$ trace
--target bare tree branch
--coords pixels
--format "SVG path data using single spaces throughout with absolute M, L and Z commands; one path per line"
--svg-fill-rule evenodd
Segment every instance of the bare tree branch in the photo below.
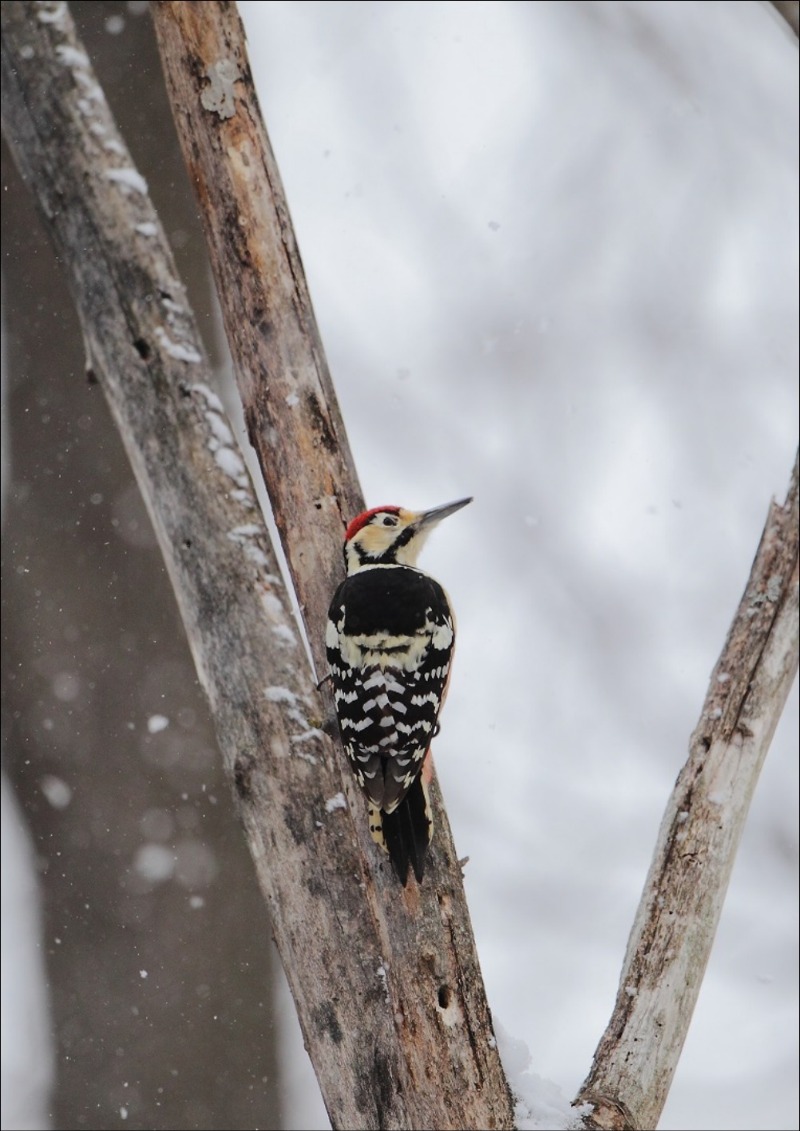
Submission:
M 329 601 L 341 575 L 340 546 L 347 521 L 365 507 L 316 323 L 277 165 L 263 124 L 248 62 L 244 33 L 234 4 L 211 2 L 198 5 L 177 2 L 151 5 L 173 111 L 191 181 L 197 194 L 250 439 L 257 453 L 309 636 L 312 653 L 320 678 L 327 672 L 323 627 Z
M 126 152 L 63 3 L 2 3 L 3 129 L 66 265 L 82 322 L 90 365 L 101 380 L 155 524 L 217 731 L 307 1041 L 334 1127 L 512 1127 L 511 1101 L 496 1051 L 455 853 L 439 797 L 431 869 L 423 886 L 401 890 L 368 837 L 363 804 L 337 751 L 318 725 L 324 708 L 310 678 L 250 486 L 216 400 L 191 314 L 146 189 Z M 235 6 L 208 1 L 202 5 L 163 3 L 154 8 L 159 39 L 184 151 L 200 200 L 252 441 L 259 452 L 318 667 L 322 668 L 322 622 L 333 585 L 343 522 L 362 502 L 316 327 L 278 175 L 259 114 Z M 690 1020 L 754 784 L 797 663 L 797 471 L 786 506 L 772 508 L 752 574 L 667 813 L 629 945 L 614 1015 L 577 1101 L 597 1105 L 589 1126 L 645 1128 L 657 1123 Z
M 350 901 L 358 890 L 359 858 L 347 815 L 324 804 L 341 789 L 341 773 L 330 741 L 306 720 L 320 710 L 255 498 L 216 397 L 194 323 L 165 236 L 112 117 L 64 4 L 2 3 L 2 126 L 25 181 L 32 189 L 61 261 L 66 265 L 86 341 L 88 364 L 101 382 L 150 512 L 175 590 L 199 675 L 210 701 L 229 780 L 235 785 L 261 886 L 272 911 L 276 940 L 295 985 L 306 1027 L 326 1031 L 329 1058 L 371 1063 L 388 1018 L 377 968 L 384 952 L 374 927 L 351 929 Z M 344 1080 L 343 1110 L 356 1110 L 364 1124 L 377 1121 L 378 1100 L 367 1091 L 352 1093 L 352 1080 Z M 355 986 L 353 999 L 336 1005 L 342 982 Z M 358 985 L 357 973 L 372 980 L 368 994 Z
M 319 337 L 279 176 L 254 91 L 243 30 L 234 4 L 208 4 L 156 3 L 152 9 L 179 136 L 201 210 L 250 437 L 258 454 L 318 670 L 325 672 L 324 627 L 330 598 L 341 573 L 340 551 L 345 521 L 364 506 Z M 357 1117 L 331 1098 L 345 1090 L 348 1071 L 354 1071 L 353 1090 L 392 1080 L 392 1109 L 381 1110 L 382 1126 L 396 1118 L 408 1126 L 512 1126 L 510 1096 L 495 1045 L 460 872 L 436 783 L 432 792 L 435 826 L 432 866 L 421 888 L 401 889 L 369 840 L 363 798 L 355 796 L 356 830 L 364 853 L 366 906 L 351 898 L 349 912 L 366 930 L 377 929 L 382 947 L 380 966 L 395 1027 L 369 1042 L 374 1054 L 371 1085 L 364 1064 L 325 1066 L 315 1049 L 320 1027 L 303 1026 L 334 1125 L 355 1126 Z M 342 994 L 350 993 L 360 978 L 354 972 L 342 982 Z M 352 779 L 345 769 L 345 789 L 353 795 Z
M 745 591 L 712 677 L 700 720 L 691 738 L 689 758 L 681 772 L 664 815 L 653 860 L 630 937 L 613 1015 L 595 1053 L 593 1066 L 575 1102 L 591 1102 L 596 1108 L 586 1126 L 612 1129 L 657 1127 L 690 1023 L 716 931 L 736 852 L 760 771 L 797 670 L 798 658 L 798 465 L 796 461 L 785 504 L 772 504 Z
M 259 880 L 270 907 L 276 939 L 334 1127 L 511 1127 L 511 1103 L 496 1048 L 449 827 L 441 811 L 426 885 L 401 890 L 368 835 L 363 800 L 332 743 L 316 724 L 323 710 L 289 617 L 273 559 L 245 472 L 214 395 L 195 326 L 144 183 L 132 164 L 63 3 L 3 3 L 2 67 L 4 130 L 68 271 L 86 340 L 89 363 L 103 385 L 159 537 L 202 682 L 208 694 L 229 778 L 236 790 Z M 237 353 L 240 371 L 270 377 L 270 389 L 253 379 L 247 416 L 265 451 L 274 451 L 272 488 L 292 501 L 277 509 L 304 533 L 291 547 L 302 601 L 313 609 L 311 647 L 320 655 L 317 632 L 339 553 L 342 513 L 361 502 L 332 394 L 297 356 L 310 340 L 312 354 L 322 357 L 281 197 L 278 214 L 265 228 L 250 207 L 228 198 L 226 236 L 231 237 L 236 318 L 251 327 L 250 350 Z M 238 123 L 220 114 L 228 92 L 225 67 L 215 67 L 219 86 L 199 81 L 210 107 L 191 106 L 214 129 Z M 245 130 L 231 162 L 246 182 L 247 160 L 266 175 L 261 148 L 250 149 Z M 181 6 L 189 13 L 237 21 L 232 5 Z M 278 415 L 262 417 L 262 398 L 275 414 L 275 399 L 304 422 L 299 430 Z M 267 360 L 256 348 L 264 337 L 278 344 Z M 340 804 L 343 782 L 356 814 Z M 261 129 L 253 102 L 245 120 Z M 262 278 L 272 279 L 273 291 L 258 290 Z
M 800 36 L 800 3 L 796 0 L 770 0 L 771 4 L 786 21 L 794 32 L 795 36 Z

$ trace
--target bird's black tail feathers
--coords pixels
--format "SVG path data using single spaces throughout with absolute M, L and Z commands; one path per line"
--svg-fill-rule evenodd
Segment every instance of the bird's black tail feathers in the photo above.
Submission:
M 404 798 L 392 813 L 381 812 L 384 843 L 394 869 L 403 886 L 407 884 L 409 867 L 411 867 L 418 883 L 422 882 L 427 853 L 431 839 L 432 821 L 427 788 L 420 774 L 413 782 Z

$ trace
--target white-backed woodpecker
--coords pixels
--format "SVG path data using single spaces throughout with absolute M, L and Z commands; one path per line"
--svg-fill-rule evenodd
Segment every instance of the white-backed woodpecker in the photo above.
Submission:
M 415 565 L 420 551 L 433 526 L 473 500 L 467 498 L 426 511 L 414 512 L 395 506 L 376 507 L 355 517 L 347 528 L 343 547 L 347 576 L 337 589 L 330 606 L 326 638 L 327 653 L 342 744 L 357 779 L 369 801 L 370 830 L 374 840 L 388 852 L 395 871 L 405 886 L 411 866 L 418 882 L 422 880 L 432 827 L 424 766 L 446 693 L 455 641 L 455 620 L 444 588 Z

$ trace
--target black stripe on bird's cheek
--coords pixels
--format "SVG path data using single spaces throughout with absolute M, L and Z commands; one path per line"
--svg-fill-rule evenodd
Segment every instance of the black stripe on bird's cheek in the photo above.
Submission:
M 411 541 L 417 532 L 416 526 L 412 524 L 406 527 L 397 537 L 387 549 L 375 560 L 381 564 L 390 564 L 396 560 L 396 556 L 399 550 Z

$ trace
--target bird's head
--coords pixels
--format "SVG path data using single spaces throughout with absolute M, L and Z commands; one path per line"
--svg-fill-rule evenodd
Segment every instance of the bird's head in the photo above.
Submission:
M 414 567 L 420 551 L 429 533 L 442 519 L 454 513 L 472 501 L 470 497 L 423 512 L 414 512 L 395 506 L 376 507 L 362 513 L 350 522 L 345 535 L 344 555 L 348 576 L 367 566 L 396 564 Z

